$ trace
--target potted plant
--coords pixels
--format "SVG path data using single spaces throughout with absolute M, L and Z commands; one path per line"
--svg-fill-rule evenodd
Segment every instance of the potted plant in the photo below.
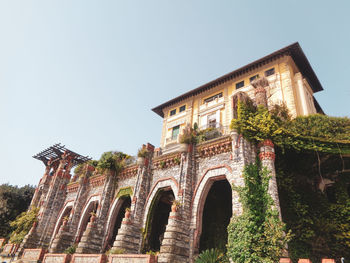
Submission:
M 66 226 L 67 222 L 68 222 L 69 216 L 65 216 L 63 219 L 63 221 L 62 226 Z
M 91 212 L 90 215 L 91 215 L 90 220 L 91 223 L 95 222 L 96 218 L 96 213 L 95 212 Z
M 171 211 L 173 212 L 177 212 L 178 208 L 181 206 L 181 202 L 177 200 L 174 200 L 171 207 Z
M 130 218 L 131 210 L 128 206 L 125 210 L 125 218 L 128 219 Z
M 143 147 L 139 149 L 138 152 L 137 157 L 138 155 L 137 164 L 139 165 L 143 165 L 145 163 L 145 159 L 148 155 L 149 152 L 148 151 L 146 147 Z
M 196 142 L 196 130 L 195 130 L 188 125 L 187 125 L 182 132 L 179 137 L 180 147 L 180 151 L 183 152 L 187 152 L 189 147 L 188 145 L 195 144 Z

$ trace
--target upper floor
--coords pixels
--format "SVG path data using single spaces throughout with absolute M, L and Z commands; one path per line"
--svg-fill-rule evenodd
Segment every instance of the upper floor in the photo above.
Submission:
M 200 130 L 209 129 L 213 129 L 217 130 L 217 134 L 227 134 L 229 131 L 229 126 L 234 114 L 233 111 L 234 106 L 233 97 L 239 92 L 244 92 L 254 100 L 254 88 L 251 83 L 255 80 L 263 77 L 267 80 L 269 85 L 266 88 L 266 92 L 269 106 L 276 104 L 285 104 L 289 110 L 292 117 L 317 113 L 322 111 L 314 97 L 314 93 L 323 90 L 322 86 L 298 43 L 295 43 L 286 47 L 210 82 L 164 103 L 152 110 L 163 118 L 163 125 L 160 146 L 163 147 L 179 142 L 179 136 L 186 125 L 197 126 Z

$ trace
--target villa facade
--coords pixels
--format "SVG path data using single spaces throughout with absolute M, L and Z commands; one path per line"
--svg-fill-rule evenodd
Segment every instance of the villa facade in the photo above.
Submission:
M 243 211 L 237 193 L 231 189 L 232 185 L 240 186 L 244 184 L 242 173 L 244 166 L 255 161 L 258 152 L 263 165 L 269 168 L 272 176 L 269 187 L 269 191 L 275 202 L 275 206 L 279 210 L 279 202 L 274 163 L 275 156 L 274 145 L 270 142 L 263 144 L 260 149 L 248 142 L 237 133 L 229 128 L 232 119 L 237 117 L 237 97 L 242 95 L 250 97 L 257 105 L 262 104 L 268 107 L 278 104 L 287 106 L 292 117 L 323 112 L 314 97 L 314 93 L 321 91 L 322 87 L 298 43 L 295 43 L 162 104 L 152 110 L 163 118 L 160 147 L 156 148 L 148 143 L 142 146 L 149 152 L 145 158 L 139 158 L 138 162 L 127 166 L 117 175 L 112 172 L 101 173 L 92 166 L 86 165 L 82 176 L 72 176 L 71 168 L 78 164 L 86 162 L 88 158 L 71 151 L 60 145 L 55 145 L 34 156 L 45 164 L 45 172 L 36 189 L 31 205 L 39 208 L 39 221 L 33 227 L 19 248 L 19 254 L 27 248 L 46 248 L 51 253 L 61 253 L 69 247 L 76 246 L 76 254 L 102 254 L 109 250 L 121 251 L 126 254 L 145 254 L 150 251 L 159 251 L 158 262 L 191 262 L 200 251 L 216 246 L 224 247 L 227 237 L 226 228 L 232 216 L 238 215 Z M 183 145 L 179 139 L 185 128 L 191 126 L 206 134 L 198 144 Z

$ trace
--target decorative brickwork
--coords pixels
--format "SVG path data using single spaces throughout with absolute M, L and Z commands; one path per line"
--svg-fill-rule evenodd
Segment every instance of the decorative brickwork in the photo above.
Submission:
M 71 258 L 71 255 L 67 254 L 52 254 L 46 253 L 43 260 L 43 263 L 69 263 Z
M 201 144 L 197 147 L 197 151 L 200 157 L 204 158 L 212 156 L 223 153 L 230 152 L 232 149 L 232 143 L 231 138 L 232 137 L 228 136 L 226 137 L 220 138 L 208 143 L 205 143 Z

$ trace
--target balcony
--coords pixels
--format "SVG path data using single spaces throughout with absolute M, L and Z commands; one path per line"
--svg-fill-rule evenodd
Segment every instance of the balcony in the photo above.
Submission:
M 201 105 L 200 105 L 199 109 L 200 111 L 204 111 L 208 109 L 224 103 L 224 97 L 220 97 L 222 98 L 217 98 L 212 101 L 208 102 L 209 103 L 205 103 Z
M 173 136 L 166 138 L 166 145 L 178 143 L 178 141 L 179 135 L 175 135 L 177 136 Z
M 198 142 L 208 141 L 209 140 L 213 139 L 229 134 L 230 130 L 228 126 L 224 126 L 219 123 L 215 122 L 200 127 L 199 130 L 197 137 L 198 137 Z

